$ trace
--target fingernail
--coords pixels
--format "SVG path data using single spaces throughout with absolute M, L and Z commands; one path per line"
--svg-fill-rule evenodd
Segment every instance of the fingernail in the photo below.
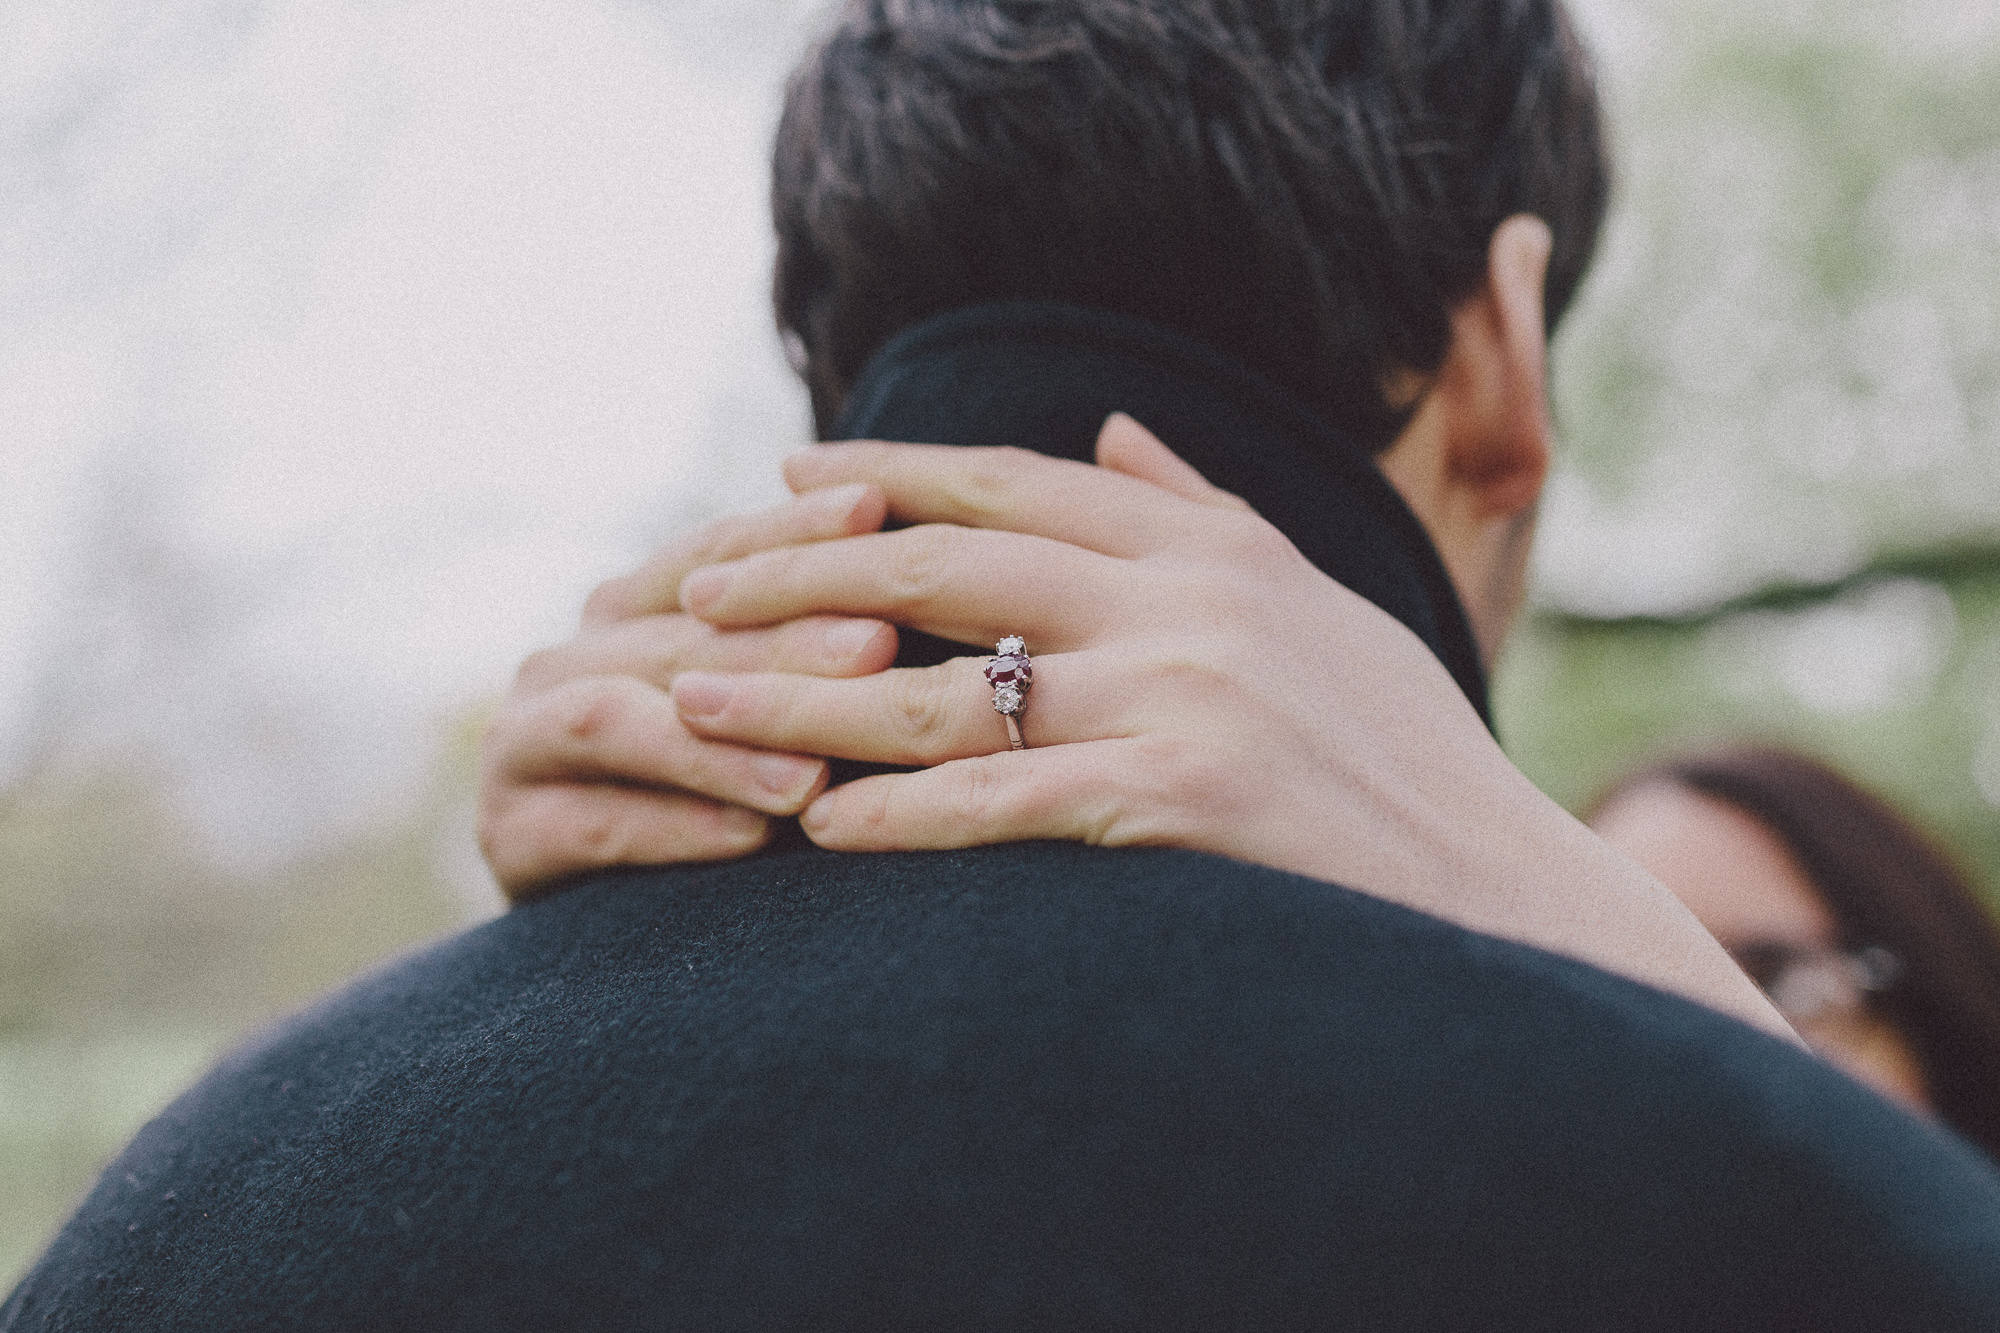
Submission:
M 685 578 L 680 590 L 680 603 L 686 609 L 697 614 L 714 605 L 724 595 L 733 578 L 733 571 L 726 566 L 710 566 L 695 571 Z
M 675 679 L 671 693 L 677 707 L 683 716 L 708 717 L 720 713 L 728 704 L 733 694 L 734 684 L 729 676 L 687 671 Z
M 774 796 L 788 795 L 804 785 L 817 770 L 817 762 L 779 754 L 762 754 L 752 760 L 751 767 L 758 783 Z
M 830 823 L 832 815 L 831 806 L 831 792 L 818 797 L 804 809 L 799 816 L 801 826 L 809 835 L 821 831 Z
M 825 631 L 824 645 L 830 656 L 837 658 L 851 657 L 860 653 L 878 634 L 880 627 L 876 621 L 839 621 Z

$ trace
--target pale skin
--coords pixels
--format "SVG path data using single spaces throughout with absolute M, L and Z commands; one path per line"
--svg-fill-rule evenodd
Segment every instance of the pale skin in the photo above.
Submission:
M 1759 947 L 1778 946 L 1806 952 L 1838 950 L 1840 938 L 1839 922 L 1782 839 L 1762 823 L 1738 808 L 1664 779 L 1623 790 L 1592 819 L 1593 829 L 1677 894 L 1724 948 L 1741 956 Z M 1834 1013 L 1799 1027 L 1815 1051 L 1848 1074 L 1916 1110 L 1929 1111 L 1930 1100 L 1919 1060 L 1898 1031 L 1881 1017 L 1864 1009 Z
M 1344 884 L 1484 932 L 1550 949 L 1689 997 L 1783 1036 L 1784 1021 L 1673 894 L 1549 801 L 1511 765 L 1437 660 L 1398 622 L 1314 569 L 1276 529 L 1203 480 L 1134 421 L 1113 416 L 1099 437 L 1096 468 L 1019 451 L 859 443 L 813 447 L 785 463 L 793 504 L 699 532 L 593 595 L 576 639 L 529 659 L 486 740 L 481 842 L 504 889 L 518 899 L 582 869 L 738 856 L 768 840 L 770 817 L 797 813 L 812 840 L 831 849 L 915 849 L 1046 838 L 1204 850 Z M 1489 655 L 1518 610 L 1533 512 L 1548 465 L 1542 290 L 1550 233 L 1525 215 L 1495 231 L 1485 286 L 1455 309 L 1448 355 L 1381 466 L 1432 535 Z M 983 706 L 982 655 L 923 670 L 882 670 L 895 656 L 895 624 L 928 631 L 987 652 L 1002 634 L 1025 635 L 1037 669 L 1023 725 L 1030 749 L 1009 753 L 1000 719 Z M 869 778 L 828 791 L 823 755 L 923 765 L 918 773 Z M 915 526 L 878 533 L 887 515 Z

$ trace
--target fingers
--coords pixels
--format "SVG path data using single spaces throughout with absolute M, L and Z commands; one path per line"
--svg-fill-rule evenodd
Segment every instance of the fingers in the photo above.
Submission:
M 774 624 L 821 611 L 880 618 L 963 643 L 983 645 L 1008 632 L 1028 635 L 1032 646 L 1058 652 L 1105 628 L 1104 605 L 1153 616 L 1168 610 L 1146 606 L 1145 583 L 1131 579 L 1132 564 L 1046 538 L 941 525 L 926 526 L 770 551 L 695 571 L 682 585 L 681 598 L 689 611 L 714 624 L 734 627 Z
M 487 739 L 488 787 L 496 790 L 576 782 L 601 782 L 676 788 L 772 814 L 793 814 L 825 785 L 827 765 L 817 758 L 752 749 L 695 735 L 684 725 L 668 694 L 625 676 L 580 678 L 537 695 L 497 717 Z
M 681 671 L 778 671 L 810 675 L 853 676 L 879 671 L 893 662 L 898 641 L 895 629 L 879 621 L 815 616 L 768 628 L 720 631 L 693 616 L 669 613 L 615 621 L 584 631 L 567 643 L 532 654 L 520 667 L 515 686 L 518 691 L 537 692 L 580 677 L 626 675 L 666 690 Z
M 784 461 L 785 479 L 796 491 L 864 481 L 880 487 L 894 516 L 911 523 L 947 523 L 966 527 L 1000 529 L 1058 540 L 1112 556 L 1139 557 L 1181 539 L 1189 521 L 1188 500 L 1169 489 L 1111 470 L 1016 449 L 860 442 L 814 446 Z
M 677 589 L 689 571 L 700 566 L 739 558 L 757 550 L 855 535 L 880 529 L 887 507 L 878 488 L 861 481 L 811 491 L 764 512 L 721 519 L 667 546 L 635 571 L 600 585 L 588 598 L 582 620 L 585 626 L 678 610 Z
M 640 677 L 648 673 L 671 680 L 681 661 L 790 661 L 834 669 L 876 670 L 894 655 L 894 632 L 871 621 L 802 622 L 755 634 L 718 633 L 687 616 L 653 617 L 604 626 L 524 664 L 522 679 L 485 736 L 479 823 L 481 847 L 502 888 L 517 901 L 568 875 L 612 865 L 712 860 L 746 854 L 769 839 L 769 815 L 794 813 L 825 785 L 828 766 L 818 757 L 774 753 L 701 737 L 685 727 L 666 692 Z M 844 657 L 836 650 L 843 630 L 862 647 Z M 634 660 L 653 664 L 635 674 Z M 595 664 L 606 674 L 580 674 Z
M 963 658 L 932 668 L 893 670 L 847 681 L 769 674 L 728 675 L 686 674 L 677 681 L 672 697 L 686 725 L 706 738 L 772 749 L 886 763 L 927 766 L 1008 749 L 1005 721 L 991 707 L 992 690 L 983 673 L 989 658 Z M 1068 742 L 1095 740 L 1117 729 L 1121 700 L 1101 696 L 1089 683 L 1114 678 L 1094 653 L 1038 656 L 1033 687 L 1018 721 L 1028 745 L 1055 738 Z
M 1125 775 L 1155 771 L 1158 759 L 1145 739 L 1119 739 L 963 759 L 913 773 L 864 778 L 824 792 L 801 814 L 801 824 L 814 842 L 829 849 L 848 851 L 944 849 L 1037 839 L 1082 841 L 1104 846 L 1168 841 L 1172 830 L 1148 823 L 1147 811 L 1171 808 L 1127 789 Z
M 530 898 L 568 876 L 617 865 L 710 861 L 740 856 L 760 848 L 770 837 L 770 820 L 754 811 L 685 794 L 601 784 L 547 784 L 513 790 L 504 799 L 482 802 L 479 835 L 481 848 L 503 891 L 515 902 Z
M 1114 413 L 1105 420 L 1096 442 L 1095 455 L 1099 467 L 1149 482 L 1185 499 L 1214 507 L 1250 511 L 1248 502 L 1213 485 L 1136 420 L 1122 412 Z
M 799 497 L 764 512 L 719 520 L 669 545 L 632 573 L 606 581 L 591 594 L 582 619 L 586 627 L 678 610 L 680 585 L 690 571 L 777 547 L 825 541 L 879 530 L 890 507 L 906 521 L 1008 530 L 1067 542 L 1106 554 L 1132 557 L 1149 553 L 1184 535 L 1187 503 L 1247 510 L 1243 501 L 1214 487 L 1131 417 L 1116 412 L 1106 420 L 1097 442 L 1099 468 L 1016 449 L 984 449 L 868 442 L 816 446 L 787 460 L 784 473 Z

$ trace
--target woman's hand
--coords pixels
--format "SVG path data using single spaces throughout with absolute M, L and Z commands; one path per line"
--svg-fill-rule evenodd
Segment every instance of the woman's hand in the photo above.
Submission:
M 1483 931 L 1552 949 L 1699 1000 L 1780 1034 L 1790 1029 L 1673 895 L 1544 797 L 1506 758 L 1441 664 L 1406 627 L 1311 566 L 1276 529 L 1204 481 L 1136 423 L 1113 417 L 1100 438 L 1097 469 L 1021 451 L 871 444 L 820 446 L 787 460 L 786 479 L 800 493 L 860 482 L 880 489 L 893 516 L 919 526 L 755 553 L 692 571 L 680 586 L 680 605 L 719 629 L 741 631 L 823 613 L 878 618 L 976 646 L 1018 633 L 1035 655 L 1034 685 L 1020 723 L 1030 749 L 1012 753 L 982 676 L 985 653 L 938 666 L 835 679 L 773 672 L 684 672 L 672 692 L 689 731 L 709 739 L 778 750 L 925 766 L 919 772 L 865 778 L 818 795 L 801 822 L 821 846 L 849 850 L 940 848 L 1037 838 L 1174 846 L 1215 852 L 1344 884 Z
M 795 814 L 826 784 L 826 764 L 818 756 L 777 753 L 697 736 L 684 725 L 666 692 L 683 670 L 788 672 L 811 676 L 848 676 L 881 671 L 896 655 L 896 631 L 879 621 L 815 615 L 761 630 L 721 631 L 678 611 L 677 586 L 690 568 L 776 545 L 812 542 L 873 531 L 884 521 L 881 492 L 865 484 L 824 490 L 763 514 L 723 520 L 672 544 L 634 573 L 609 581 L 591 594 L 579 633 L 567 643 L 529 656 L 483 739 L 478 824 L 481 847 L 504 893 L 518 901 L 569 875 L 613 865 L 716 860 L 745 854 L 768 841 L 771 817 Z
M 1098 469 L 1018 451 L 865 444 L 814 447 L 786 464 L 799 501 L 723 538 L 706 532 L 600 592 L 574 651 L 525 676 L 490 743 L 482 824 L 489 860 L 517 896 L 559 874 L 607 864 L 701 859 L 747 851 L 766 837 L 762 816 L 729 815 L 724 801 L 781 814 L 817 792 L 821 774 L 780 801 L 698 773 L 705 753 L 718 773 L 775 753 L 930 765 L 920 772 L 863 779 L 812 798 L 802 822 L 822 846 L 853 849 L 951 847 L 1041 837 L 1202 849 L 1334 881 L 1491 933 L 1552 949 L 1694 998 L 1778 1033 L 1789 1030 L 1677 900 L 1544 797 L 1508 762 L 1441 665 L 1401 624 L 1319 572 L 1242 503 L 1212 488 L 1135 423 L 1114 416 L 1100 438 Z M 1031 749 L 1011 753 L 981 674 L 985 654 L 922 670 L 876 672 L 803 652 L 804 671 L 783 669 L 779 644 L 797 621 L 830 615 L 901 624 L 981 647 L 1014 632 L 1036 653 L 1036 682 L 1021 722 Z M 603 677 L 624 673 L 655 691 L 670 683 L 681 732 L 665 725 L 651 694 L 642 727 L 591 721 L 591 708 L 538 702 L 548 679 L 614 693 Z M 587 648 L 607 627 L 683 605 L 717 633 L 705 641 L 678 615 L 670 660 L 634 670 L 634 652 Z M 915 528 L 877 534 L 883 504 Z M 701 822 L 757 819 L 741 833 Z M 875 665 L 894 652 L 881 626 Z
M 879 488 L 906 530 L 760 552 L 693 571 L 680 588 L 680 604 L 717 627 L 740 631 L 827 612 L 878 617 L 982 649 L 943 666 L 835 680 L 780 673 L 684 673 L 673 688 L 682 719 L 697 735 L 772 749 L 920 766 L 923 772 L 862 779 L 821 795 L 804 813 L 806 831 L 822 845 L 851 851 L 947 847 L 1035 838 L 1195 847 L 1370 888 L 1400 877 L 1408 843 L 1418 821 L 1454 828 L 1482 789 L 1461 776 L 1481 766 L 1513 772 L 1442 665 L 1403 625 L 1313 568 L 1275 528 L 1198 477 L 1137 424 L 1115 417 L 1100 442 L 1103 468 L 1018 451 L 873 444 L 818 446 L 787 461 L 787 480 L 802 493 L 860 482 Z M 982 674 L 989 646 L 1008 633 L 1026 637 L 1036 675 L 1020 724 L 1030 749 L 1013 754 Z
M 483 738 L 478 826 L 481 848 L 504 894 L 518 902 L 544 892 L 566 877 L 609 866 L 709 861 L 747 854 L 768 842 L 771 817 L 797 814 L 827 781 L 821 757 L 705 740 L 687 729 L 665 693 L 682 671 L 769 671 L 838 678 L 877 672 L 894 660 L 895 629 L 879 621 L 813 615 L 783 626 L 723 633 L 679 611 L 679 584 L 696 567 L 766 549 L 877 531 L 887 512 L 879 487 L 858 483 L 815 490 L 767 513 L 722 520 L 671 544 L 634 572 L 602 584 L 587 601 L 580 631 L 570 642 L 528 657 Z M 1241 510 L 1162 449 L 1134 452 L 1113 449 L 1106 462 L 1168 460 L 1167 483 Z M 1139 428 L 1120 418 L 1106 438 Z

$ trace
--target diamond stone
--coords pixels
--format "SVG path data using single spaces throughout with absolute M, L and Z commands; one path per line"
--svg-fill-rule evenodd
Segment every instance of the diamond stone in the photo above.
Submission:
M 993 696 L 993 705 L 996 711 L 1006 715 L 1019 711 L 1023 698 L 1020 690 L 1012 684 L 1004 684 L 995 688 Z
M 1025 650 L 1024 639 L 1019 636 L 1006 636 L 996 644 L 996 651 L 1003 656 L 1023 654 Z

